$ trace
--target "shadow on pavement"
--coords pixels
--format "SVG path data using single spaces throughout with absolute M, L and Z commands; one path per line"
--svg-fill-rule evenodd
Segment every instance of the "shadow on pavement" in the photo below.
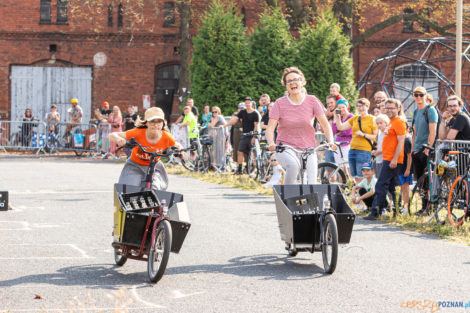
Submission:
M 325 274 L 323 268 L 318 266 L 312 258 L 312 254 L 305 252 L 296 257 L 289 257 L 285 255 L 276 255 L 264 254 L 249 256 L 244 256 L 230 259 L 228 264 L 205 264 L 189 266 L 173 267 L 167 268 L 165 275 L 191 274 L 202 273 L 217 273 L 233 275 L 245 277 L 259 277 L 265 280 L 304 280 L 315 279 L 330 275 Z M 321 257 L 317 259 L 318 264 L 322 264 Z M 315 254 L 321 255 L 321 252 L 316 252 Z
M 137 285 L 149 282 L 146 269 L 145 262 L 140 272 L 122 274 L 118 271 L 119 267 L 113 264 L 99 264 L 64 267 L 53 273 L 38 274 L 28 275 L 9 280 L 4 280 L 0 281 L 0 287 L 10 287 L 24 284 L 33 285 L 41 285 L 74 286 L 86 286 L 89 288 L 111 289 L 116 290 L 122 287 L 122 285 Z

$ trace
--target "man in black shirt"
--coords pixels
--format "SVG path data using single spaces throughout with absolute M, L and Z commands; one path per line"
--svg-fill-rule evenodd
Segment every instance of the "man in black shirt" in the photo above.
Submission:
M 244 99 L 246 109 L 241 111 L 237 114 L 233 116 L 231 120 L 226 124 L 220 127 L 226 127 L 231 126 L 238 122 L 238 120 L 241 120 L 242 124 L 243 133 L 247 133 L 258 129 L 258 124 L 260 119 L 259 114 L 253 108 L 252 104 L 252 100 L 249 96 Z M 256 138 L 252 136 L 242 136 L 239 144 L 238 151 L 238 168 L 235 174 L 242 175 L 242 167 L 244 159 L 244 153 L 249 153 L 252 146 L 255 142 Z
M 462 112 L 463 108 L 463 102 L 458 96 L 454 95 L 447 98 L 447 111 L 443 112 L 442 117 L 443 122 L 440 123 L 439 130 L 439 138 L 442 140 L 470 140 L 470 117 L 466 113 Z
M 135 122 L 137 118 L 137 113 L 136 115 L 134 106 L 130 105 L 128 107 L 128 113 L 125 115 L 124 120 L 125 131 L 133 129 L 135 126 Z

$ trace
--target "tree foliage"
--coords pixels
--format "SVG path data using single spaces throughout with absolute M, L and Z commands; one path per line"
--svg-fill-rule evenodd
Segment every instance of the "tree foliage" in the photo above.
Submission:
M 315 94 L 323 103 L 328 94 L 330 85 L 335 82 L 341 86 L 341 93 L 352 105 L 357 97 L 357 91 L 355 87 L 352 60 L 349 53 L 351 45 L 348 37 L 343 34 L 335 19 L 330 12 L 317 18 L 316 27 L 312 27 L 307 25 L 300 29 L 300 35 L 298 43 L 299 50 L 297 62 L 298 66 L 303 72 L 307 80 L 307 92 Z
M 245 34 L 246 30 L 242 23 L 242 18 L 236 14 L 235 4 L 231 3 L 222 3 L 215 0 L 211 3 L 207 12 L 202 18 L 202 23 L 198 30 L 198 35 L 193 38 L 193 62 L 190 68 L 192 87 L 191 92 L 197 106 L 201 108 L 205 104 L 220 106 L 224 114 L 232 114 L 236 109 L 237 105 L 243 97 L 253 95 L 252 73 L 253 63 L 251 59 L 248 38 Z
M 279 7 L 272 10 L 267 10 L 261 15 L 259 23 L 250 37 L 252 59 L 254 62 L 254 71 L 251 73 L 254 81 L 255 92 L 254 96 L 257 97 L 264 93 L 269 94 L 272 100 L 276 99 L 282 95 L 285 89 L 280 83 L 281 76 L 284 68 L 294 65 L 295 50 L 293 46 L 293 39 L 289 29 L 289 25 L 284 17 Z

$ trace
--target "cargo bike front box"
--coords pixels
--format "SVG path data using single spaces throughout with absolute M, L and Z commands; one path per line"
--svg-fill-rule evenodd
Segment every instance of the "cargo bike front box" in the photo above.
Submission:
M 125 246 L 132 248 L 139 249 L 141 245 L 150 211 L 155 208 L 164 200 L 168 207 L 168 211 L 172 232 L 171 252 L 179 252 L 191 225 L 187 208 L 185 202 L 183 202 L 183 195 L 171 192 L 158 190 L 152 190 L 135 186 L 119 184 L 115 184 L 114 201 L 114 208 L 113 247 L 118 248 Z M 151 232 L 148 232 L 145 242 L 144 250 L 148 250 L 151 240 Z M 152 218 L 151 226 L 156 218 Z
M 332 184 L 314 184 L 312 185 L 278 185 L 274 186 L 274 195 L 281 238 L 286 244 L 286 246 L 293 246 L 300 251 L 321 251 L 320 240 L 320 229 L 319 216 L 325 208 L 323 202 L 326 196 L 331 207 L 326 210 L 335 216 L 338 235 L 338 243 L 343 244 L 349 243 L 355 219 L 355 215 L 348 203 L 346 201 L 338 185 Z

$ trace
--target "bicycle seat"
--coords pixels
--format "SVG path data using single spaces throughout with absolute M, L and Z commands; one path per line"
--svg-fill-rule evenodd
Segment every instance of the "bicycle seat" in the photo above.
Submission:
M 348 144 L 351 142 L 347 141 L 337 141 L 339 142 L 335 142 L 334 141 L 335 145 L 340 146 L 343 144 Z

